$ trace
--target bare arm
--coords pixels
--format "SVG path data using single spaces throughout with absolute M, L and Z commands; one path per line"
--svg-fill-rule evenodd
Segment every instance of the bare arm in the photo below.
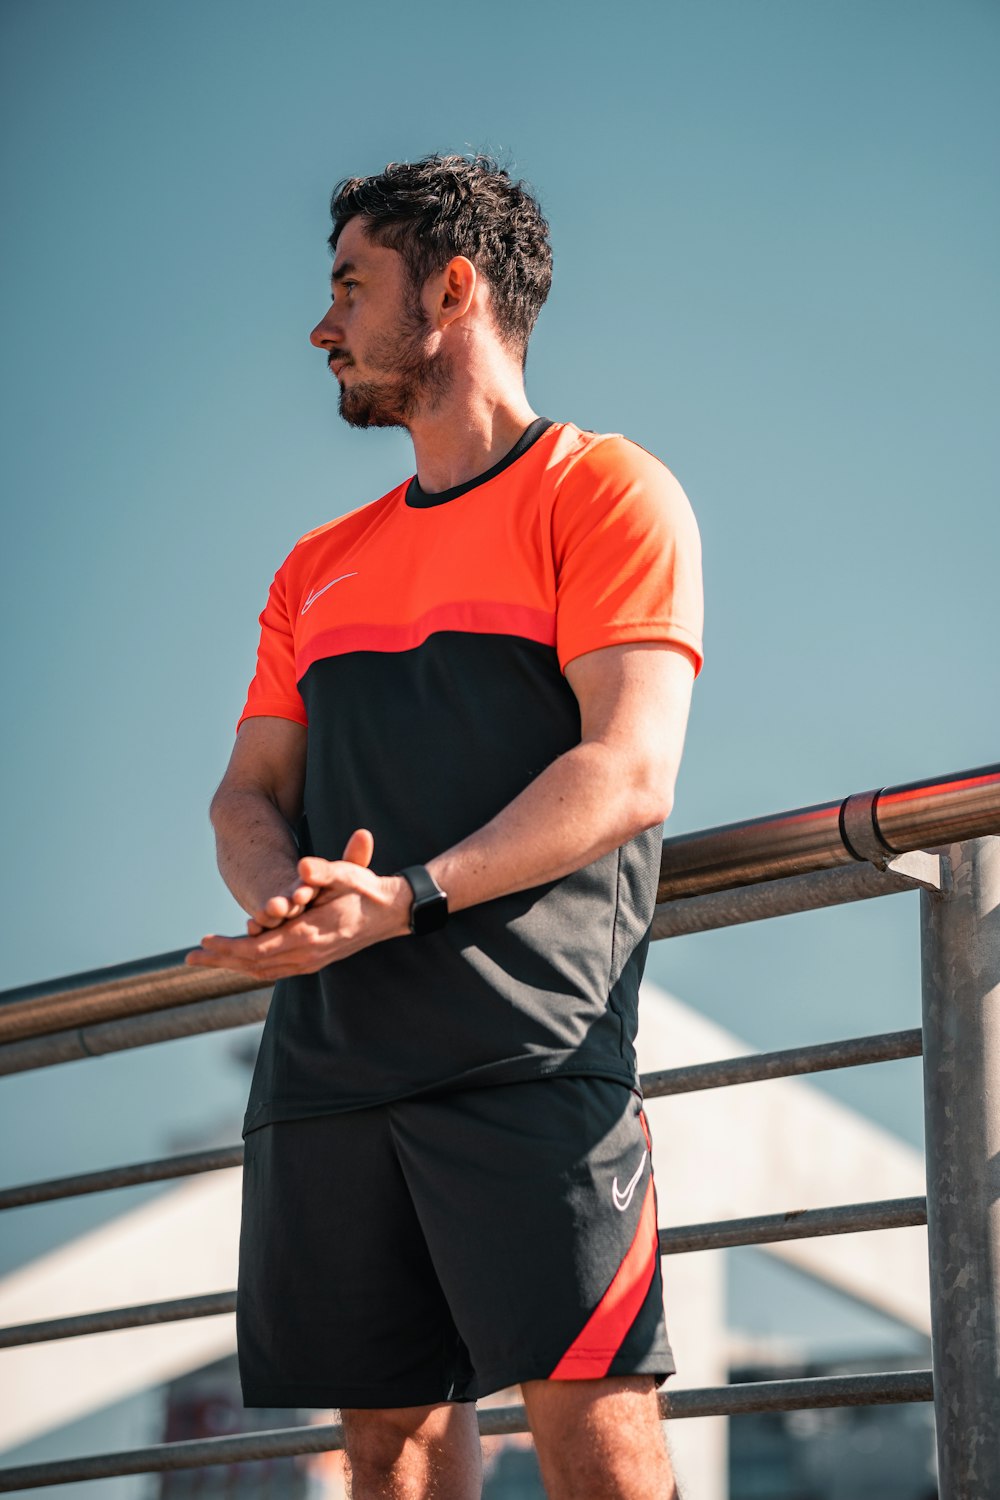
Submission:
M 669 816 L 684 740 L 694 674 L 688 654 L 651 643 L 606 648 L 582 655 L 568 665 L 566 675 L 581 707 L 581 742 L 552 763 L 488 824 L 427 864 L 428 870 L 448 894 L 451 911 L 558 878 L 584 866 Z
M 295 903 L 291 896 L 302 883 L 298 869 L 299 855 L 291 827 L 300 817 L 305 770 L 306 732 L 303 726 L 285 719 L 255 716 L 241 724 L 226 773 L 212 801 L 210 815 L 215 832 L 219 869 L 233 896 L 260 926 L 274 926 L 303 908 L 305 902 Z
M 566 674 L 581 707 L 581 742 L 549 765 L 484 827 L 428 862 L 428 870 L 447 893 L 451 912 L 558 878 L 589 863 L 669 815 L 685 735 L 694 670 L 687 652 L 660 644 L 644 643 L 610 647 L 587 653 L 569 664 Z M 371 834 L 359 829 L 348 846 L 349 859 L 332 862 L 315 858 L 300 861 L 297 872 L 307 887 L 320 892 L 307 911 L 284 922 L 277 930 L 245 938 L 207 937 L 188 962 L 242 970 L 263 980 L 313 971 L 379 941 L 407 934 L 412 892 L 401 875 L 379 877 L 370 870 Z

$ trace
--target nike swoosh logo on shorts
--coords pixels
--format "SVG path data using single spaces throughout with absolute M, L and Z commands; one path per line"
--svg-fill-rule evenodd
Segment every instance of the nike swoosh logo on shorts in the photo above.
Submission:
M 304 615 L 316 600 L 335 584 L 343 580 L 352 576 L 357 576 L 356 571 L 345 575 L 341 575 L 320 588 L 312 591 L 308 596 L 301 609 L 300 614 Z
M 620 1211 L 624 1212 L 629 1206 L 643 1171 L 648 1155 L 648 1150 L 644 1150 L 642 1158 L 634 1176 L 628 1183 L 624 1192 L 619 1191 L 617 1175 L 614 1179 L 612 1194 L 615 1207 Z

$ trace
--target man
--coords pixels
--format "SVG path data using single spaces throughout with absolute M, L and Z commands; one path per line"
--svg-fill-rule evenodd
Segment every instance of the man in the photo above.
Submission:
M 238 1326 L 246 1404 L 341 1408 L 355 1496 L 470 1500 L 482 1486 L 474 1398 L 519 1382 L 551 1500 L 646 1500 L 675 1494 L 654 1389 L 674 1368 L 664 1325 L 649 1140 L 635 1073 L 636 1000 L 655 897 L 662 823 L 669 813 L 701 642 L 700 544 L 688 503 L 669 471 L 633 443 L 536 417 L 523 390 L 525 347 L 552 278 L 547 226 L 532 195 L 488 158 L 432 157 L 339 185 L 332 202 L 332 305 L 310 337 L 340 384 L 340 413 L 352 426 L 405 426 L 414 441 L 416 474 L 390 492 L 301 539 L 277 574 L 264 612 L 258 665 L 227 772 L 211 806 L 222 874 L 250 917 L 243 938 L 207 937 L 189 960 L 277 983 L 248 1102 Z M 620 280 L 595 288 L 596 328 L 622 302 Z

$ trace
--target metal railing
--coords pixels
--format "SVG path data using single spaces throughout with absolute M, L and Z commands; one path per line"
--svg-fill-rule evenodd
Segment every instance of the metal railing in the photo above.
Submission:
M 1000 766 L 890 788 L 664 841 L 653 937 L 662 938 L 915 889 L 921 890 L 923 1028 L 676 1068 L 643 1077 L 647 1099 L 924 1054 L 927 1196 L 660 1229 L 661 1255 L 927 1223 L 931 1286 L 933 1370 L 774 1381 L 678 1392 L 660 1398 L 663 1418 L 934 1400 L 941 1500 L 996 1500 L 1000 1482 Z M 12 1073 L 264 1019 L 270 990 L 247 991 L 244 979 L 182 967 L 183 951 L 0 994 L 0 1073 Z M 333 1425 L 164 1444 L 134 1451 L 0 1469 L 0 1492 L 106 1477 L 320 1452 L 344 1446 L 342 1429 Z M 242 1162 L 242 1146 L 232 1146 L 0 1190 L 1 1209 L 230 1168 Z M 236 1293 L 224 1292 L 24 1324 L 0 1330 L 0 1348 L 231 1312 Z M 484 1435 L 527 1430 L 523 1407 L 483 1409 L 479 1426 Z

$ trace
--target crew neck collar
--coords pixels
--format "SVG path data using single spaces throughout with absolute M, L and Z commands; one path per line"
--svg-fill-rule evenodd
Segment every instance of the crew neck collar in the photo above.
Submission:
M 460 485 L 438 492 L 427 492 L 422 489 L 415 475 L 410 481 L 405 494 L 405 502 L 408 507 L 427 508 L 451 501 L 494 478 L 521 457 L 553 424 L 551 419 L 538 417 L 528 426 L 511 449 L 491 468 Z

